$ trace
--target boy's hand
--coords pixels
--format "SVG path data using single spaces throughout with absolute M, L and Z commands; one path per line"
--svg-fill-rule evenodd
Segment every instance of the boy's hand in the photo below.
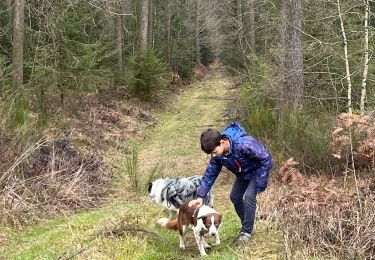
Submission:
M 203 204 L 203 200 L 202 198 L 198 198 L 189 202 L 188 206 L 191 207 L 197 204 L 198 204 L 198 206 L 202 205 Z

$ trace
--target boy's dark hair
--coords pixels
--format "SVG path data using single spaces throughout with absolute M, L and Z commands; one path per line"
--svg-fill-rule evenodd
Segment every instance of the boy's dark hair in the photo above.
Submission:
M 222 137 L 220 132 L 213 128 L 209 128 L 201 134 L 200 140 L 201 142 L 201 148 L 205 153 L 210 154 L 214 151 L 216 147 L 220 145 L 220 140 L 221 142 Z

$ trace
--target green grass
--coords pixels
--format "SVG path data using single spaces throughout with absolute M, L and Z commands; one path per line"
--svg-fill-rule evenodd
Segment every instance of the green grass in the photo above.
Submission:
M 187 251 L 180 251 L 178 244 L 178 232 L 167 230 L 156 225 L 156 220 L 166 215 L 155 205 L 150 205 L 146 200 L 133 203 L 115 202 L 103 208 L 87 212 L 78 213 L 70 217 L 44 221 L 33 227 L 28 227 L 32 230 L 13 234 L 12 241 L 5 250 L 0 251 L 3 257 L 11 259 L 56 259 L 60 257 L 65 259 L 77 254 L 77 259 L 183 259 L 194 258 L 199 254 L 191 230 L 187 234 Z M 276 257 L 280 246 L 280 235 L 276 229 L 268 228 L 260 221 L 256 222 L 256 233 L 252 241 L 254 248 L 241 250 L 234 247 L 231 243 L 240 226 L 239 220 L 232 209 L 219 209 L 224 216 L 224 223 L 221 229 L 221 245 L 209 251 L 209 259 L 243 259 L 244 255 L 257 257 L 264 254 Z M 119 229 L 122 219 L 127 227 L 134 226 L 145 230 L 125 232 L 118 236 L 104 235 L 102 231 Z
M 156 205 L 151 204 L 145 194 L 136 194 L 131 190 L 131 186 L 124 173 L 127 167 L 118 167 L 118 174 L 122 176 L 115 185 L 118 190 L 117 198 L 102 208 L 79 212 L 69 216 L 51 220 L 43 220 L 37 224 L 30 223 L 20 231 L 10 227 L 0 227 L 0 259 L 56 259 L 184 259 L 197 258 L 199 253 L 191 231 L 187 235 L 187 251 L 179 251 L 179 241 L 177 232 L 164 229 L 156 224 L 156 220 L 167 215 Z M 179 177 L 195 175 L 202 175 L 207 163 L 207 158 L 200 149 L 199 138 L 201 132 L 211 125 L 221 129 L 226 122 L 221 116 L 225 108 L 229 105 L 227 99 L 222 98 L 229 94 L 224 86 L 230 84 L 229 79 L 219 73 L 187 89 L 177 102 L 167 110 L 158 114 L 159 124 L 154 128 L 146 131 L 148 138 L 143 140 L 129 140 L 126 145 L 137 148 L 140 179 L 143 186 L 157 166 L 164 171 L 160 174 L 171 177 Z M 221 230 L 221 245 L 209 251 L 207 259 L 276 259 L 282 255 L 282 235 L 276 226 L 260 221 L 256 222 L 256 232 L 250 245 L 243 249 L 234 248 L 230 242 L 234 239 L 234 234 L 239 231 L 240 223 L 229 200 L 229 193 L 233 179 L 224 179 L 227 175 L 221 174 L 213 187 L 216 198 L 215 208 L 223 214 L 223 224 Z M 118 166 L 124 165 L 125 154 L 119 154 L 117 158 L 112 158 L 112 162 Z M 109 235 L 112 231 L 125 231 L 118 235 Z

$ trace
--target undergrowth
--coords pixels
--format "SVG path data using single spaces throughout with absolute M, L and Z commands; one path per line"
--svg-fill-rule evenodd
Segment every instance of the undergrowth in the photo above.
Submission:
M 371 259 L 375 252 L 374 230 L 373 226 L 375 211 L 374 205 L 375 193 L 371 185 L 373 177 L 363 173 L 373 169 L 371 143 L 373 136 L 373 122 L 371 115 L 364 118 L 354 115 L 342 114 L 336 117 L 328 112 L 317 111 L 316 108 L 307 107 L 302 110 L 284 107 L 280 110 L 275 109 L 279 105 L 267 80 L 260 79 L 244 83 L 242 103 L 245 113 L 243 123 L 248 131 L 267 145 L 277 165 L 282 166 L 274 170 L 268 190 L 260 198 L 260 216 L 279 226 L 283 233 L 286 259 Z M 267 76 L 267 70 L 259 73 Z

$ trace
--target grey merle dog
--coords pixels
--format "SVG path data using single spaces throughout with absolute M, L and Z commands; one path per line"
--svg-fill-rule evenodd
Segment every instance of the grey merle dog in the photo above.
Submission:
M 163 208 L 169 211 L 169 218 L 172 219 L 177 214 L 179 209 L 184 202 L 188 202 L 192 200 L 197 198 L 197 189 L 201 181 L 202 176 L 191 176 L 193 177 L 181 178 L 175 178 L 177 179 L 170 178 L 158 179 L 149 184 L 148 190 L 150 199 L 155 203 L 159 205 Z M 213 196 L 211 191 L 206 198 L 205 204 L 211 207 L 213 206 Z

